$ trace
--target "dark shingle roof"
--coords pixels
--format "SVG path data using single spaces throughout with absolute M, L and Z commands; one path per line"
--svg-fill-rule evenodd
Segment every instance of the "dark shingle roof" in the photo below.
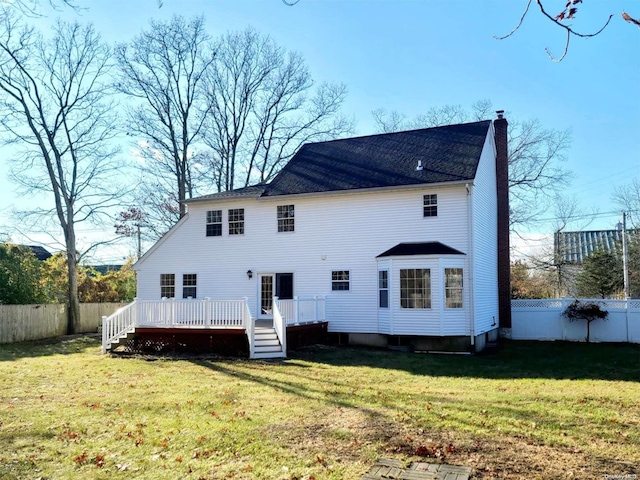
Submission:
M 261 196 L 270 196 L 395 186 L 471 180 L 475 175 L 480 156 L 491 121 L 486 121 L 417 130 L 305 144 L 266 188 Z M 420 172 L 415 169 L 420 160 L 423 168 Z
M 38 260 L 42 261 L 46 260 L 52 256 L 52 254 L 43 247 L 41 246 L 25 245 L 24 247 L 32 250 L 33 253 Z
M 377 258 L 381 257 L 396 256 L 427 255 L 444 255 L 449 254 L 464 255 L 464 253 L 450 247 L 439 242 L 418 242 L 414 243 L 401 243 L 397 245 L 377 256 Z

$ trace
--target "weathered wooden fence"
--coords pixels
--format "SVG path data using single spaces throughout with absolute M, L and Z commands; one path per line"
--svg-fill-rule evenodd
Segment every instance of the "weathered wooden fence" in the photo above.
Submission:
M 0 344 L 42 339 L 66 334 L 67 316 L 67 309 L 65 305 L 59 304 L 41 304 L 37 305 L 0 305 Z M 90 303 L 80 305 L 80 311 L 81 321 L 78 333 L 96 333 L 102 321 L 102 316 L 110 315 L 126 304 L 122 303 Z
M 511 338 L 515 340 L 552 340 L 585 341 L 586 337 L 586 321 L 570 322 L 561 314 L 574 299 L 570 298 L 562 299 L 526 300 L 512 300 L 512 321 Z M 607 321 L 597 320 L 591 324 L 590 342 L 619 342 L 640 343 L 640 299 L 623 300 L 609 299 L 586 299 L 598 304 L 610 313 Z

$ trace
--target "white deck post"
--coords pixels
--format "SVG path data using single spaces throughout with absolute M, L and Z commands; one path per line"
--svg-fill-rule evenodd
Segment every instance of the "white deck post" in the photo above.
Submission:
M 300 301 L 298 296 L 294 296 L 295 303 L 294 312 L 294 319 L 295 323 L 300 323 L 300 318 L 299 314 L 300 310 L 299 307 L 299 303 Z
M 204 325 L 209 325 L 210 327 L 213 323 L 210 313 L 210 297 L 205 297 L 204 300 L 204 304 L 203 321 Z
M 134 297 L 133 302 L 135 306 L 134 315 L 135 315 L 134 322 L 134 328 L 137 328 L 140 324 L 140 319 L 142 318 L 141 305 L 138 301 L 138 297 Z
M 106 324 L 107 316 L 102 316 L 102 354 L 106 354 L 106 347 L 108 335 L 107 334 L 107 326 Z
M 254 323 L 252 320 L 249 306 L 248 301 L 248 297 L 244 297 L 243 300 L 244 300 L 242 320 L 248 339 L 249 347 L 249 358 L 253 359 L 255 356 L 255 335 L 254 331 L 255 327 Z

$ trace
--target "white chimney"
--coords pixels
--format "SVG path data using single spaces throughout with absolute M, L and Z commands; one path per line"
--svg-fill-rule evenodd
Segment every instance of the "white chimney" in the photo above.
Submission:
M 420 160 L 419 159 L 416 167 L 416 171 L 422 171 L 423 169 L 422 161 Z

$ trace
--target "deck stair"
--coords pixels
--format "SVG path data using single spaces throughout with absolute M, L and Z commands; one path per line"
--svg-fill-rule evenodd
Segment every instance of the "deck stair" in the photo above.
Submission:
M 132 327 L 128 330 L 124 331 L 120 333 L 118 337 L 112 339 L 107 343 L 105 347 L 105 351 L 113 351 L 121 343 L 125 345 L 127 341 L 135 336 L 135 329 L 136 328 Z
M 286 357 L 286 352 L 284 352 L 276 331 L 274 327 L 262 327 L 256 326 L 255 330 L 254 351 L 253 358 L 259 359 L 274 358 L 282 358 Z

